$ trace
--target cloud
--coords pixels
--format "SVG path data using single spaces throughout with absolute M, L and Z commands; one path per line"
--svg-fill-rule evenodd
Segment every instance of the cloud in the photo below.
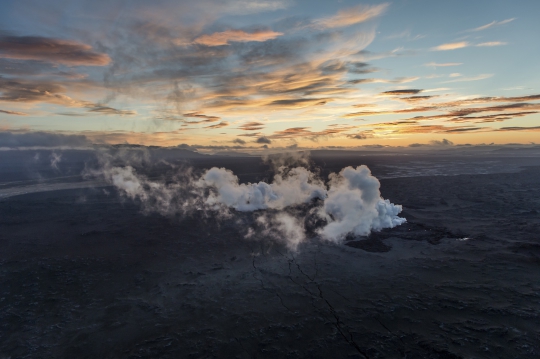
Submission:
M 55 82 L 39 81 L 41 82 L 32 82 L 16 79 L 8 79 L 0 77 L 0 101 L 10 102 L 31 103 L 48 103 L 55 104 L 67 107 L 73 107 L 84 108 L 91 113 L 97 113 L 105 115 L 135 115 L 136 111 L 125 110 L 121 110 L 88 101 L 78 100 L 63 94 L 68 90 L 63 86 Z
M 354 134 L 347 134 L 346 137 L 352 139 L 362 140 L 365 139 L 372 138 L 374 137 L 372 131 L 364 131 Z
M 480 47 L 489 47 L 500 46 L 507 45 L 507 43 L 506 42 L 494 41 L 492 42 L 488 42 L 480 43 L 475 46 Z
M 356 128 L 356 126 L 349 126 L 337 127 L 333 126 L 321 131 L 311 131 L 309 127 L 299 127 L 289 128 L 284 130 L 276 131 L 271 135 L 266 137 L 273 139 L 293 139 L 301 137 L 314 141 L 321 137 L 329 137 L 338 135 L 342 133 L 350 130 Z
M 0 147 L 14 148 L 29 147 L 73 147 L 78 148 L 91 146 L 91 143 L 87 137 L 83 135 L 69 135 L 47 132 L 23 132 L 21 133 L 5 131 L 0 133 Z
M 468 47 L 472 44 L 469 43 L 464 41 L 460 42 L 450 43 L 440 45 L 435 47 L 431 48 L 432 51 L 445 51 L 458 49 Z
M 453 142 L 447 139 L 442 139 L 444 140 L 434 140 L 430 141 L 430 144 L 436 146 L 453 146 L 454 144 Z
M 454 146 L 453 142 L 447 139 L 443 139 L 441 140 L 432 140 L 428 143 L 430 144 L 414 143 L 410 144 L 407 146 L 413 148 L 420 147 L 434 147 L 432 146 L 441 147 L 445 147 Z
M 271 144 L 272 142 L 271 140 L 264 136 L 257 138 L 256 143 L 263 144 Z
M 229 126 L 229 122 L 225 121 L 223 121 L 219 123 L 214 125 L 207 126 L 204 128 L 215 129 L 221 128 Z
M 260 132 L 253 132 L 251 133 L 246 133 L 240 134 L 237 136 L 248 137 L 257 137 L 262 135 L 262 133 Z
M 416 54 L 416 52 L 412 50 L 406 50 L 401 47 L 394 49 L 394 50 L 382 52 L 372 52 L 364 49 L 357 52 L 355 55 L 359 57 L 357 58 L 362 61 L 371 61 L 380 59 L 397 57 L 408 56 Z
M 375 127 L 374 132 L 383 131 L 387 132 L 390 134 L 415 134 L 438 133 L 457 133 L 464 132 L 479 131 L 486 130 L 486 128 L 471 126 L 455 126 L 433 125 L 419 125 L 413 122 L 406 121 L 402 121 L 397 123 L 390 123 L 378 124 L 379 127 Z
M 229 45 L 230 42 L 263 42 L 274 39 L 284 34 L 270 30 L 260 30 L 249 33 L 242 30 L 227 30 L 223 32 L 218 32 L 208 35 L 203 35 L 195 39 L 194 42 L 195 43 L 207 46 L 218 46 Z
M 44 61 L 71 66 L 103 66 L 108 65 L 111 61 L 110 57 L 106 54 L 93 51 L 92 46 L 75 41 L 33 36 L 0 36 L 0 58 Z
M 462 128 L 449 128 L 443 131 L 444 132 L 450 133 L 457 132 L 457 133 L 462 132 L 469 132 L 476 131 L 485 130 L 485 128 L 479 127 L 464 127 Z
M 182 1 L 166 10 L 157 6 L 155 14 L 150 11 L 126 13 L 110 33 L 80 31 L 64 35 L 51 31 L 39 38 L 41 42 L 54 42 L 59 52 L 78 49 L 107 57 L 110 65 L 103 69 L 81 69 L 73 72 L 51 54 L 49 60 L 29 58 L 1 58 L 0 71 L 11 72 L 0 79 L 0 100 L 14 104 L 0 103 L 0 109 L 21 111 L 44 117 L 51 113 L 90 115 L 135 116 L 135 108 L 151 128 L 162 126 L 157 132 L 144 135 L 126 131 L 126 138 L 148 139 L 155 135 L 156 143 L 166 143 L 165 139 L 191 142 L 190 132 L 230 127 L 203 140 L 216 145 L 223 134 L 230 145 L 237 136 L 251 146 L 262 137 L 281 147 L 294 142 L 288 139 L 309 140 L 327 136 L 362 140 L 367 134 L 357 126 L 348 130 L 338 127 L 324 127 L 328 122 L 338 120 L 344 113 L 365 110 L 354 115 L 394 114 L 401 118 L 423 115 L 418 121 L 442 121 L 483 123 L 532 114 L 537 110 L 528 108 L 490 112 L 456 112 L 464 107 L 482 108 L 491 106 L 470 103 L 444 107 L 438 103 L 464 94 L 456 94 L 457 88 L 439 96 L 414 96 L 425 93 L 398 93 L 393 90 L 419 86 L 420 77 L 393 77 L 407 74 L 392 74 L 390 69 L 379 70 L 369 59 L 406 55 L 412 52 L 400 47 L 384 53 L 372 53 L 364 49 L 377 33 L 374 20 L 388 9 L 388 4 L 348 8 L 338 4 L 340 12 L 327 12 L 317 18 L 283 18 L 290 15 L 284 12 L 241 18 L 237 15 L 280 8 L 291 1 L 238 1 L 214 2 L 218 10 L 209 6 L 207 0 L 192 3 Z M 430 44 L 451 47 L 463 42 L 472 47 L 498 43 L 506 38 L 470 38 L 448 39 Z M 416 64 L 434 67 L 442 71 L 462 64 L 460 59 L 438 56 Z M 479 77 L 454 68 L 467 76 L 436 80 L 475 81 Z M 122 109 L 115 100 L 131 98 L 138 107 Z M 371 108 L 353 109 L 354 101 L 378 103 Z M 75 41 L 48 39 L 48 37 L 70 36 Z M 54 104 L 70 108 L 59 109 L 54 106 L 38 106 L 34 103 Z M 111 138 L 121 138 L 120 131 L 111 131 Z M 394 97 L 379 97 L 383 90 Z M 113 128 L 125 129 L 128 124 L 119 124 Z M 67 123 L 68 119 L 57 116 L 57 120 Z M 79 126 L 87 126 L 85 121 L 77 121 Z M 208 9 L 208 14 L 201 15 L 201 9 Z M 74 62 L 73 57 L 67 56 L 65 61 Z M 164 122 L 168 118 L 179 123 Z
M 466 82 L 475 81 L 487 79 L 493 77 L 493 74 L 480 74 L 480 75 L 469 77 L 463 77 L 452 80 L 450 80 L 442 82 L 443 83 L 447 83 Z
M 254 122 L 248 122 L 243 124 L 239 127 L 241 130 L 248 131 L 257 131 L 264 128 L 265 124 L 260 122 L 252 121 Z
M 490 47 L 506 45 L 508 44 L 505 42 L 497 41 L 487 42 L 476 44 L 472 44 L 468 42 L 464 41 L 460 42 L 450 43 L 440 45 L 435 47 L 431 48 L 432 51 L 445 51 L 452 50 L 469 47 L 471 46 L 482 47 Z
M 453 122 L 495 122 L 504 121 L 512 118 L 525 116 L 537 113 L 540 109 L 540 104 L 527 102 L 540 101 L 540 95 L 531 95 L 527 96 L 505 97 L 480 97 L 446 102 L 430 103 L 425 106 L 420 106 L 401 109 L 377 111 L 363 111 L 351 113 L 344 115 L 344 118 L 365 116 L 388 115 L 442 111 L 446 111 L 444 113 L 427 116 L 418 116 L 402 121 L 393 122 L 396 124 L 400 124 L 404 122 L 411 121 L 417 122 L 422 121 L 443 119 Z M 494 103 L 502 103 L 506 104 L 494 106 L 484 106 L 468 107 L 474 105 Z M 487 112 L 491 112 L 495 113 L 473 117 L 472 115 Z M 407 98 L 397 98 L 401 101 Z
M 65 106 L 82 107 L 91 104 L 87 102 L 75 100 L 64 94 L 67 89 L 63 86 L 53 82 L 42 81 L 38 82 L 32 82 L 15 79 L 9 79 L 0 77 L 0 100 L 10 102 L 45 102 L 63 105 Z
M 248 14 L 279 10 L 288 8 L 291 4 L 291 1 L 287 0 L 260 0 L 256 1 L 248 0 L 234 0 L 236 1 L 214 3 L 208 6 L 214 6 L 218 4 L 223 3 L 224 10 L 231 13 L 235 15 L 244 15 Z
M 12 115 L 26 116 L 27 114 L 23 112 L 14 111 L 4 110 L 0 110 L 0 114 L 1 113 Z
M 489 115 L 473 116 L 460 116 L 448 119 L 447 121 L 456 123 L 467 122 L 478 122 L 482 123 L 499 122 L 509 120 L 514 118 L 521 117 L 537 113 L 536 111 L 526 111 L 524 112 L 518 112 L 508 113 L 506 112 Z
M 237 138 L 235 139 L 231 142 L 241 145 L 245 145 L 246 143 L 247 142 L 239 138 Z
M 211 116 L 205 115 L 199 112 L 190 112 L 192 113 L 187 113 L 183 114 L 183 117 L 201 119 L 198 121 L 189 121 L 188 123 L 196 124 L 199 123 L 210 123 L 219 121 L 221 118 L 217 116 Z
M 408 97 L 404 97 L 398 98 L 402 101 L 408 102 L 410 103 L 414 103 L 428 100 L 437 97 L 435 96 L 412 96 Z
M 97 113 L 108 115 L 118 115 L 122 116 L 129 115 L 134 115 L 138 114 L 134 111 L 126 110 L 119 110 L 111 107 L 99 105 L 88 108 L 88 112 L 92 112 Z
M 321 106 L 326 104 L 331 99 L 325 98 L 309 98 L 311 99 L 303 98 L 296 99 L 284 99 L 274 100 L 266 104 L 269 106 L 277 106 L 287 108 L 302 108 L 314 106 Z
M 417 80 L 421 78 L 419 77 L 399 77 L 391 80 L 385 79 L 372 78 L 364 79 L 358 79 L 347 81 L 351 84 L 359 84 L 378 83 L 385 83 L 400 84 L 412 82 L 416 81 Z
M 420 89 L 404 89 L 402 90 L 394 90 L 382 92 L 381 95 L 392 95 L 390 96 L 399 95 L 413 95 L 422 92 L 422 90 Z
M 514 127 L 503 127 L 496 130 L 497 131 L 540 131 L 540 126 L 524 127 L 516 126 L 512 126 Z
M 222 24 L 202 24 L 198 26 L 187 26 L 156 25 L 141 21 L 126 37 L 120 37 L 114 46 L 106 50 L 115 61 L 105 74 L 105 82 L 110 91 L 147 99 L 150 94 L 158 101 L 162 100 L 167 104 L 157 111 L 168 113 L 188 108 L 194 112 L 213 113 L 217 117 L 250 115 L 254 118 L 266 109 L 272 111 L 289 111 L 323 105 L 357 91 L 347 83 L 347 75 L 371 73 L 377 70 L 364 61 L 359 61 L 356 54 L 368 45 L 375 35 L 373 30 L 350 33 L 325 28 L 313 31 L 313 21 L 307 19 L 302 30 L 288 31 L 274 24 L 275 29 L 254 31 L 247 27 L 241 30 L 211 31 L 203 36 L 204 29 L 222 28 Z M 208 46 L 193 43 L 193 38 L 210 45 L 231 45 L 227 46 Z M 183 45 L 179 46 L 176 40 L 181 41 Z M 397 83 L 408 79 L 398 79 Z M 262 41 L 271 37 L 271 41 Z
M 453 62 L 449 63 L 441 63 L 432 62 L 424 64 L 424 66 L 431 67 L 443 67 L 458 66 L 464 64 L 462 63 Z
M 335 28 L 346 27 L 370 20 L 381 15 L 385 12 L 389 5 L 387 2 L 379 5 L 359 5 L 351 8 L 340 10 L 336 15 L 314 21 L 314 25 L 321 28 Z
M 502 25 L 506 24 L 515 20 L 517 18 L 510 18 L 505 20 L 499 21 L 494 21 L 485 25 L 473 29 L 467 30 L 465 31 L 467 32 L 473 32 L 482 31 L 493 27 Z
M 15 76 L 26 75 L 24 76 L 33 75 L 38 75 L 46 73 L 53 75 L 63 75 L 67 73 L 63 72 L 59 72 L 57 65 L 40 61 L 32 60 L 22 60 L 1 58 L 0 54 L 0 73 Z
M 57 115 L 73 117 L 81 117 L 88 116 L 88 114 L 87 113 L 71 112 L 58 112 Z

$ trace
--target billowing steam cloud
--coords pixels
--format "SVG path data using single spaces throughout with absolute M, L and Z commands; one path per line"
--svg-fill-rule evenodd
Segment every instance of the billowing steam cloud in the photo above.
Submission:
M 403 208 L 399 205 L 395 205 L 386 200 L 382 199 L 379 191 L 380 183 L 371 173 L 367 166 L 363 165 L 355 169 L 349 166 L 345 168 L 338 174 L 330 174 L 330 187 L 328 194 L 320 211 L 320 215 L 329 221 L 327 225 L 318 231 L 321 236 L 330 240 L 343 238 L 350 233 L 360 236 L 366 236 L 373 230 L 377 231 L 386 228 L 392 228 L 405 222 L 406 220 L 397 216 Z
M 248 229 L 246 237 L 251 238 L 258 234 L 284 241 L 291 249 L 295 249 L 306 237 L 304 225 L 307 214 L 303 214 L 299 207 L 310 208 L 309 214 L 315 212 L 321 223 L 316 231 L 324 239 L 336 242 L 343 240 L 347 235 L 366 236 L 372 231 L 395 227 L 407 221 L 397 216 L 403 208 L 399 205 L 395 205 L 380 197 L 379 182 L 365 165 L 356 168 L 347 167 L 337 174 L 331 174 L 327 185 L 318 175 L 303 167 L 286 167 L 292 164 L 308 165 L 305 156 L 274 161 L 276 173 L 271 183 L 240 183 L 238 177 L 229 169 L 213 167 L 196 176 L 192 169 L 176 169 L 167 180 L 152 180 L 137 172 L 135 168 L 129 165 L 113 165 L 115 159 L 101 155 L 99 170 L 87 171 L 88 174 L 101 177 L 114 186 L 126 197 L 139 200 L 142 204 L 144 211 L 160 213 L 164 215 L 186 214 L 198 211 L 218 217 L 229 217 L 236 212 L 256 212 L 256 219 L 253 223 L 253 228 Z
M 253 211 L 263 209 L 283 209 L 287 207 L 309 202 L 315 198 L 324 199 L 326 195 L 326 190 L 323 183 L 314 177 L 313 173 L 304 168 L 299 167 L 291 169 L 285 177 L 282 173 L 275 175 L 273 183 L 260 182 L 256 184 L 239 184 L 238 177 L 228 170 L 214 167 L 205 172 L 198 184 L 202 187 L 214 189 L 218 192 L 212 191 L 206 201 L 208 205 L 223 204 L 238 211 Z

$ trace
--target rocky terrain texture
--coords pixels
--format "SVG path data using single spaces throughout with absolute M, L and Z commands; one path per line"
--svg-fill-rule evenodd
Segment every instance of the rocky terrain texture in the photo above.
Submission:
M 278 243 L 264 238 L 245 240 L 235 219 L 218 222 L 208 217 L 168 218 L 157 215 L 143 215 L 138 204 L 121 199 L 110 187 L 76 188 L 11 196 L 0 200 L 0 358 L 446 358 L 539 358 L 540 346 L 540 166 L 512 173 L 406 177 L 381 180 L 383 196 L 403 205 L 406 224 L 361 238 L 348 238 L 343 244 L 331 244 L 312 236 L 293 253 Z

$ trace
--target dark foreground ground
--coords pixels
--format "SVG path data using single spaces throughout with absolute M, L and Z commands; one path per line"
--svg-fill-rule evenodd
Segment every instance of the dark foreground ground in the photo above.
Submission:
M 539 358 L 540 349 L 540 167 L 531 167 L 516 173 L 407 177 L 381 180 L 383 196 L 404 206 L 408 224 L 338 245 L 312 238 L 294 254 L 277 244 L 263 240 L 244 240 L 234 220 L 219 223 L 198 218 L 166 218 L 156 215 L 142 215 L 137 204 L 123 201 L 109 188 L 109 196 L 100 187 L 41 192 L 9 197 L 0 201 L 0 358 Z

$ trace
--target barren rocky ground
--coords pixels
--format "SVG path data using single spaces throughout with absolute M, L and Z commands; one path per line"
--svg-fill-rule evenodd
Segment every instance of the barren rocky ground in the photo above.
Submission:
M 174 218 L 141 214 L 139 204 L 120 198 L 110 187 L 76 188 L 11 196 L 0 200 L 0 358 L 413 358 L 538 358 L 540 352 L 540 167 L 530 167 L 514 173 L 466 174 L 451 176 L 421 176 L 381 179 L 383 197 L 404 206 L 405 225 L 375 233 L 367 238 L 349 238 L 342 245 L 321 241 L 314 235 L 295 252 L 264 238 L 246 240 L 236 220 L 219 221 L 202 217 Z

